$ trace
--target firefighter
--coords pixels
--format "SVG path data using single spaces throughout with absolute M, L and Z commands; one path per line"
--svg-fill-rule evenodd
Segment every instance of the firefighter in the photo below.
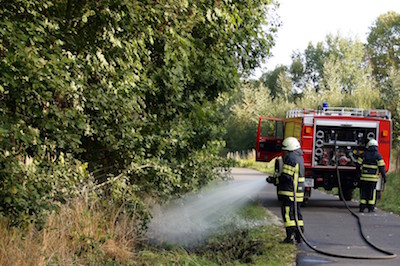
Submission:
M 376 185 L 379 178 L 379 173 L 381 173 L 382 179 L 385 184 L 386 181 L 385 163 L 381 155 L 378 151 L 378 142 L 374 139 L 370 139 L 366 146 L 367 150 L 358 158 L 357 162 L 357 166 L 360 172 L 361 169 L 360 178 L 360 212 L 364 212 L 367 207 L 369 212 L 374 212 L 376 200 Z
M 294 208 L 296 203 L 297 209 L 297 213 L 298 225 L 303 232 L 303 221 L 300 209 L 300 205 L 304 198 L 304 187 L 305 175 L 303 155 L 303 151 L 301 150 L 299 141 L 293 137 L 288 137 L 282 142 L 283 158 L 283 167 L 282 172 L 278 177 L 278 194 L 282 200 L 281 211 L 286 231 L 286 237 L 281 243 L 288 243 L 301 242 L 301 237 L 296 225 Z

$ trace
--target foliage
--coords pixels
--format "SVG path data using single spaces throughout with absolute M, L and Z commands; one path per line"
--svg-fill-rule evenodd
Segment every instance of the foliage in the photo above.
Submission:
M 262 246 L 265 239 L 254 238 L 250 235 L 251 231 L 250 229 L 238 229 L 232 234 L 222 234 L 217 236 L 213 239 L 209 240 L 207 244 L 199 250 L 197 252 L 210 260 L 215 261 L 219 265 L 225 265 L 231 261 L 236 261 L 240 263 L 247 264 L 254 264 L 253 257 L 261 255 L 263 251 Z
M 318 91 L 320 85 L 320 81 L 324 79 L 323 74 L 324 74 L 323 67 L 325 60 L 328 56 L 328 53 L 323 42 L 318 42 L 315 47 L 310 41 L 307 47 L 303 53 L 299 52 L 294 52 L 292 56 L 292 63 L 290 67 L 290 72 L 295 87 L 301 90 L 307 86 L 311 87 L 316 91 Z
M 391 111 L 393 118 L 393 132 L 395 144 L 398 149 L 399 141 L 400 126 L 399 122 L 400 116 L 398 103 L 400 99 L 399 90 L 400 85 L 398 76 L 400 63 L 400 52 L 399 48 L 400 42 L 400 14 L 392 11 L 381 15 L 376 19 L 371 27 L 368 35 L 366 47 L 373 69 L 373 78 L 377 81 L 382 97 L 383 103 L 385 108 Z
M 370 65 L 365 60 L 365 51 L 362 43 L 356 39 L 346 38 L 341 37 L 339 33 L 337 36 L 328 35 L 326 40 L 327 46 L 327 52 L 328 58 L 325 60 L 324 65 L 328 61 L 333 61 L 338 63 L 340 78 L 341 89 L 343 93 L 351 94 L 357 88 L 373 85 L 368 77 L 371 73 L 372 69 Z
M 269 174 L 273 174 L 274 170 L 275 162 L 275 160 L 271 160 L 273 161 L 267 163 L 265 162 L 258 162 L 254 159 L 256 158 L 255 154 L 255 150 L 251 150 L 253 151 L 249 153 L 244 156 L 243 155 L 241 156 L 237 153 L 229 153 L 228 156 L 233 159 L 234 159 L 237 166 L 237 167 L 254 169 L 261 172 Z
M 227 132 L 225 136 L 227 151 L 231 152 L 238 151 L 246 151 L 251 150 L 255 147 L 255 143 L 257 131 L 258 120 L 258 116 L 283 117 L 289 107 L 294 107 L 294 104 L 285 99 L 289 96 L 284 93 L 282 97 L 278 97 L 273 101 L 270 95 L 270 90 L 262 84 L 255 88 L 252 84 L 248 84 L 244 83 L 239 91 L 237 92 L 240 96 L 236 102 L 225 103 L 228 105 L 227 112 L 227 117 L 225 121 L 225 125 Z M 279 102 L 279 105 L 275 104 Z
M 380 83 L 385 82 L 389 76 L 390 72 L 391 71 L 399 68 L 400 62 L 400 52 L 399 48 L 400 42 L 400 14 L 393 11 L 391 11 L 379 16 L 373 24 L 368 35 L 366 47 L 368 52 L 369 57 L 373 67 L 373 73 L 376 80 Z
M 13 157 L 10 153 L 5 152 L 5 156 L 1 156 L 1 161 L 3 165 L 2 174 L 11 174 L 6 178 L 2 180 L 2 186 L 0 190 L 0 197 L 2 200 L 0 207 L 0 212 L 8 215 L 7 221 L 12 224 L 21 224 L 25 225 L 34 222 L 42 226 L 49 211 L 56 210 L 69 199 L 77 195 L 81 186 L 85 184 L 88 176 L 87 169 L 87 164 L 83 164 L 79 161 L 73 158 L 68 154 L 65 155 L 61 153 L 57 158 L 48 156 L 43 158 L 32 157 L 26 156 L 23 161 Z
M 389 173 L 388 173 L 387 179 L 387 183 L 385 185 L 385 190 L 381 193 L 381 197 L 377 202 L 377 207 L 385 211 L 392 212 L 396 214 L 400 214 L 400 198 L 398 192 L 400 188 L 400 182 L 399 173 L 393 172 Z
M 288 70 L 286 66 L 277 66 L 273 71 L 264 73 L 260 78 L 259 80 L 263 85 L 271 90 L 270 92 L 271 94 L 272 99 L 275 99 L 278 95 L 282 95 L 284 93 L 282 88 L 281 87 L 279 82 L 279 78 L 280 74 Z
M 382 99 L 386 108 L 391 111 L 392 115 L 393 126 L 394 132 L 394 140 L 399 150 L 400 138 L 400 70 L 392 70 L 389 74 L 388 80 L 382 88 Z M 399 156 L 399 154 L 396 155 Z
M 358 41 L 354 42 L 339 37 L 333 38 L 328 36 L 328 40 L 330 49 L 329 56 L 325 61 L 323 68 L 323 78 L 320 82 L 319 90 L 316 94 L 312 88 L 308 88 L 304 91 L 302 99 L 298 104 L 304 108 L 316 108 L 324 101 L 328 102 L 330 106 L 340 106 L 364 108 L 380 107 L 382 104 L 380 100 L 379 91 L 375 87 L 374 81 L 369 78 L 371 75 L 371 68 L 363 65 L 364 56 L 362 44 Z
M 335 36 L 327 34 L 325 42 L 319 42 L 315 47 L 310 43 L 303 55 L 297 55 L 297 60 L 293 61 L 292 65 L 299 64 L 299 59 L 303 64 L 303 78 L 297 77 L 294 81 L 299 79 L 303 80 L 301 90 L 309 88 L 318 92 L 321 90 L 339 90 L 340 93 L 349 94 L 353 94 L 355 90 L 361 87 L 372 86 L 374 85 L 368 77 L 371 75 L 372 69 L 370 65 L 365 60 L 365 52 L 362 43 L 356 39 L 344 38 L 339 34 Z M 301 76 L 301 72 L 297 74 Z
M 230 91 L 238 85 L 240 76 L 250 73 L 268 53 L 274 41 L 275 19 L 269 8 L 276 5 L 267 0 L 251 1 L 179 1 L 175 0 L 151 1 L 79 1 L 17 0 L 13 1 L 1 1 L 0 14 L 0 69 L 2 73 L 0 77 L 0 146 L 2 151 L 0 157 L 0 214 L 11 217 L 12 222 L 28 219 L 24 214 L 35 215 L 42 210 L 52 210 L 55 204 L 65 202 L 64 194 L 51 200 L 49 196 L 65 188 L 68 194 L 80 183 L 91 182 L 100 186 L 96 193 L 110 199 L 115 204 L 128 203 L 137 206 L 144 206 L 143 201 L 147 194 L 160 199 L 198 188 L 217 176 L 214 168 L 228 165 L 218 155 L 223 146 L 221 118 L 217 113 L 216 99 L 220 93 Z

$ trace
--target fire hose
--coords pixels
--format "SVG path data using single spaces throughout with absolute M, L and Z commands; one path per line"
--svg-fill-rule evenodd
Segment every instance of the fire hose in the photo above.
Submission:
M 341 258 L 354 259 L 393 259 L 397 257 L 397 254 L 392 253 L 377 246 L 367 239 L 362 229 L 362 226 L 360 218 L 357 214 L 352 211 L 344 199 L 340 178 L 337 158 L 336 160 L 336 170 L 337 174 L 339 191 L 341 198 L 345 205 L 347 209 L 357 220 L 359 231 L 364 241 L 370 246 L 374 249 L 386 255 L 380 256 L 364 256 L 354 255 L 338 254 L 322 250 L 316 247 L 311 245 L 306 238 L 301 229 L 298 222 L 298 215 L 296 194 L 294 190 L 294 213 L 296 226 L 299 233 L 302 239 L 307 246 L 311 249 L 318 253 L 328 256 Z M 335 149 L 335 155 L 336 153 L 336 146 L 337 134 L 335 134 L 335 141 L 334 145 Z

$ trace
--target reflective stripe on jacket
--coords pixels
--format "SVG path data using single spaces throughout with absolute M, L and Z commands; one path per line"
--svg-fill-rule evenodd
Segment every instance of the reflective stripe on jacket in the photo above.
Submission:
M 382 177 L 386 177 L 385 168 L 385 163 L 383 159 L 376 146 L 371 146 L 373 147 L 370 147 L 364 152 L 362 156 L 358 158 L 357 163 L 362 166 L 362 168 L 360 180 L 362 181 L 377 182 L 379 178 L 379 173 L 381 173 Z
M 304 174 L 304 161 L 302 157 L 303 153 L 301 149 L 299 149 L 288 153 L 284 160 L 283 168 L 282 173 L 279 177 L 278 188 L 278 195 L 284 196 L 288 197 L 291 201 L 294 201 L 294 191 L 296 191 L 296 202 L 302 202 L 304 198 L 304 183 L 305 179 Z

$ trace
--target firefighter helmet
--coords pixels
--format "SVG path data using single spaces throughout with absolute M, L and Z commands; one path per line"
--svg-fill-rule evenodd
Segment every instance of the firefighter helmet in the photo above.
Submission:
M 300 148 L 300 144 L 298 140 L 296 138 L 292 137 L 285 138 L 282 144 L 282 149 L 288 151 L 292 151 L 296 150 Z
M 374 139 L 370 139 L 366 146 L 368 148 L 372 146 L 378 146 L 378 142 Z

